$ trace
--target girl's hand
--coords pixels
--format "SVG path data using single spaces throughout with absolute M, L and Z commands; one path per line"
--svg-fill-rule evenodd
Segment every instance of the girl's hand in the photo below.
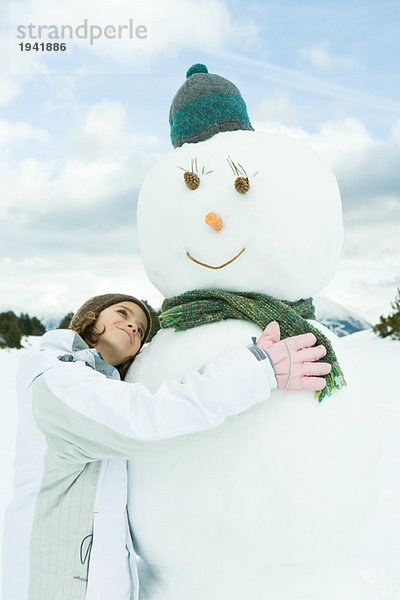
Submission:
M 280 341 L 280 330 L 278 322 L 272 321 L 265 329 L 257 342 L 257 346 L 261 347 L 269 356 L 273 365 L 279 389 L 319 391 L 325 387 L 326 383 L 325 379 L 320 376 L 327 375 L 331 370 L 331 364 L 322 362 L 315 362 L 327 354 L 324 345 L 314 346 L 317 340 L 314 334 L 308 333 L 286 338 Z

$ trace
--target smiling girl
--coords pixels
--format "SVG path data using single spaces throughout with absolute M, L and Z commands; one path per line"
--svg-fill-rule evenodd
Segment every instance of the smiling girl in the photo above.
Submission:
M 137 600 L 139 585 L 135 555 L 126 518 L 127 480 L 126 461 L 138 452 L 149 452 L 154 444 L 162 444 L 164 439 L 214 428 L 230 416 L 236 415 L 267 398 L 275 387 L 289 389 L 323 389 L 325 381 L 321 376 L 330 372 L 330 365 L 316 361 L 326 354 L 323 346 L 313 347 L 316 340 L 312 333 L 279 341 L 278 323 L 269 324 L 256 345 L 236 349 L 206 365 L 202 371 L 189 373 L 182 382 L 166 381 L 153 395 L 141 384 L 124 382 L 120 380 L 146 340 L 150 327 L 150 317 L 146 306 L 134 297 L 122 294 L 106 294 L 89 299 L 75 314 L 69 330 L 55 330 L 44 333 L 39 350 L 21 358 L 17 382 L 19 405 L 19 421 L 14 483 L 15 497 L 7 509 L 3 548 L 3 600 Z

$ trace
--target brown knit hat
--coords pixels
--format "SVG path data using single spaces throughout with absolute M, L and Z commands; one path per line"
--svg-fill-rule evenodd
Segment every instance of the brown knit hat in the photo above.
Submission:
M 151 326 L 151 317 L 149 311 L 143 302 L 132 296 L 124 294 L 111 293 L 95 296 L 86 301 L 77 311 L 74 315 L 72 319 L 69 327 L 81 334 L 83 329 L 88 335 L 85 336 L 85 341 L 91 343 L 90 334 L 91 325 L 94 326 L 95 322 L 102 311 L 110 306 L 126 301 L 131 302 L 139 306 L 145 312 L 147 319 L 147 327 L 141 345 L 142 346 L 145 342 L 149 334 Z

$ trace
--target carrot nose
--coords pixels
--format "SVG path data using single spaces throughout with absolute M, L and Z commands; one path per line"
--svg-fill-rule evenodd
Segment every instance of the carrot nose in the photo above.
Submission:
M 205 222 L 216 231 L 220 231 L 222 229 L 223 225 L 222 219 L 217 215 L 213 212 L 211 212 L 206 215 Z

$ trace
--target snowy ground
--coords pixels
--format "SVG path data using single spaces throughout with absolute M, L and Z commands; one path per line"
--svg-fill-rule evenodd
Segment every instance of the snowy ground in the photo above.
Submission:
M 383 433 L 382 472 L 382 484 L 380 500 L 374 515 L 362 528 L 348 554 L 361 573 L 382 600 L 400 600 L 400 406 L 400 384 L 397 377 L 400 367 L 400 342 L 379 339 L 371 331 L 363 331 L 346 337 L 346 344 L 364 361 L 366 374 L 374 387 L 381 406 Z M 25 348 L 21 350 L 9 349 L 0 351 L 0 375 L 2 383 L 2 393 L 0 399 L 0 528 L 3 529 L 3 511 L 11 496 L 13 460 L 16 426 L 16 397 L 14 386 L 18 356 L 37 346 L 40 338 L 30 337 L 24 342 Z
M 383 445 L 381 471 L 382 483 L 379 503 L 373 517 L 365 524 L 349 554 L 362 573 L 364 577 L 379 594 L 378 597 L 387 600 L 400 600 L 400 430 L 400 384 L 396 377 L 400 367 L 400 342 L 379 338 L 370 331 L 364 331 L 345 337 L 347 345 L 364 361 L 366 372 L 376 390 L 376 396 L 382 408 Z

